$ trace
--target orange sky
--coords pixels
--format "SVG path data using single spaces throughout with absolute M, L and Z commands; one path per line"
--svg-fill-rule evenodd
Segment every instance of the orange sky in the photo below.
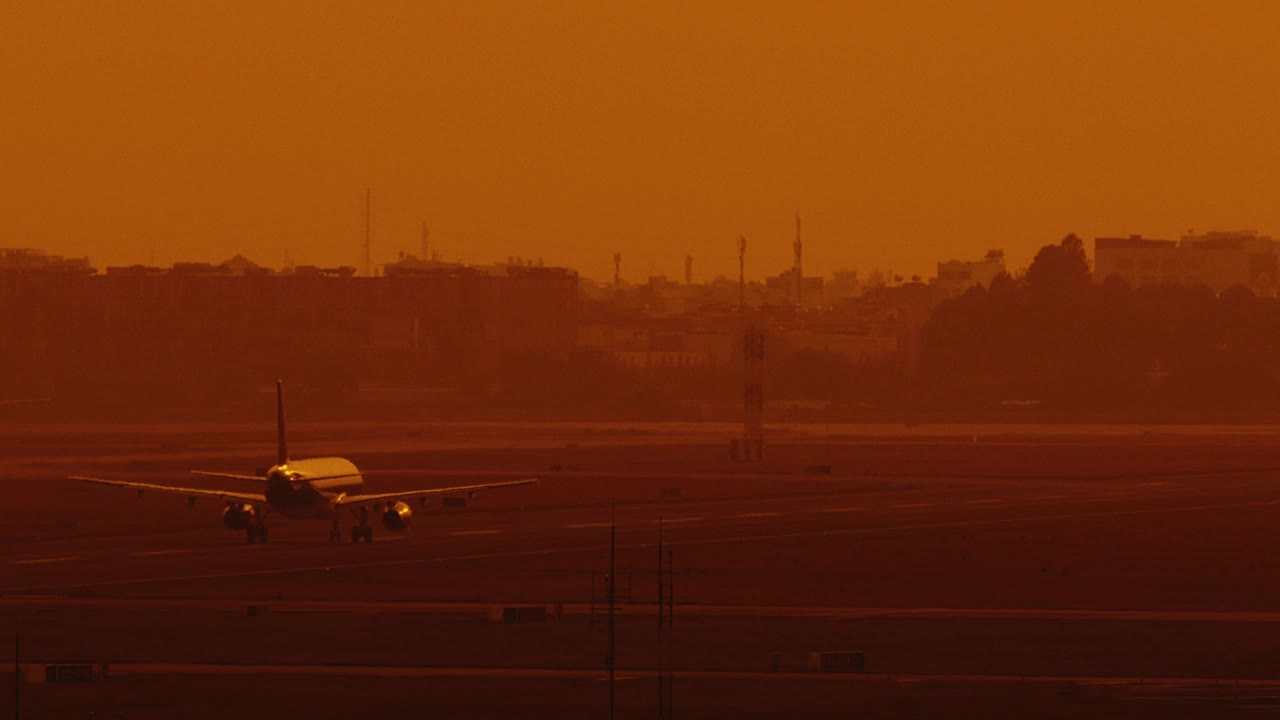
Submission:
M 1280 6 L 1273 3 L 1073 2 L 944 3 L 940 2 L 794 3 L 392 2 L 59 2 L 10 0 L 0 19 L 2 245 L 90 255 L 99 265 L 188 259 L 218 260 L 239 251 L 264 264 L 280 265 L 287 247 L 298 263 L 358 265 L 365 186 L 373 187 L 375 262 L 417 249 L 419 222 L 431 223 L 433 244 L 448 258 L 482 262 L 519 254 L 609 277 L 612 251 L 624 252 L 624 276 L 639 281 L 652 270 L 681 277 L 685 253 L 695 255 L 695 276 L 736 273 L 736 237 L 749 237 L 748 273 L 757 276 L 789 266 L 793 212 L 805 217 L 806 269 L 824 273 L 843 267 L 932 274 L 936 259 L 979 257 L 987 248 L 1005 247 L 1013 267 L 1026 265 L 1035 249 L 1072 231 L 1085 236 L 1132 233 L 1171 238 L 1186 230 L 1254 228 L 1280 236 Z

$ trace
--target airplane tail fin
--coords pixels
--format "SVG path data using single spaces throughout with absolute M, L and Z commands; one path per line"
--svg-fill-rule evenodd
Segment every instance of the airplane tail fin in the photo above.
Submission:
M 288 457 L 286 440 L 283 389 L 283 385 L 282 380 L 277 380 L 277 413 L 278 447 L 278 457 L 277 461 L 279 465 L 285 465 L 288 461 Z

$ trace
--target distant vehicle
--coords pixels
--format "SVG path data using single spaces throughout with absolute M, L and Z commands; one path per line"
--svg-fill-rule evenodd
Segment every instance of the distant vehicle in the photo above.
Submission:
M 350 531 L 351 543 L 372 543 L 373 528 L 370 522 L 371 511 L 378 513 L 385 530 L 396 532 L 406 530 L 413 512 L 408 501 L 417 500 L 423 508 L 432 496 L 472 495 L 480 491 L 537 484 L 536 478 L 504 482 L 362 495 L 363 476 L 354 464 L 345 458 L 331 457 L 290 460 L 287 452 L 282 381 L 277 381 L 278 458 L 276 464 L 267 470 L 264 477 L 208 471 L 191 471 L 196 475 L 254 482 L 265 486 L 261 494 L 129 482 L 82 476 L 70 476 L 72 480 L 128 488 L 138 492 L 153 491 L 182 495 L 189 498 L 212 497 L 227 501 L 221 518 L 228 529 L 246 532 L 247 543 L 266 543 L 268 538 L 267 517 L 272 511 L 290 519 L 331 519 L 330 541 L 342 539 L 339 520 L 343 511 L 349 511 L 354 522 Z

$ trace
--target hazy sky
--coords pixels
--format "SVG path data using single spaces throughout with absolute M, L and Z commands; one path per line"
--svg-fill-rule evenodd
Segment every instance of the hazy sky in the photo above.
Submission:
M 933 274 L 933 262 L 1004 248 L 1015 268 L 1062 234 L 1175 236 L 1187 230 L 1254 228 L 1280 236 L 1280 4 L 1267 2 L 738 2 L 193 2 L 7 0 L 0 8 L 1 246 L 30 246 L 93 258 L 99 265 L 189 259 L 218 261 L 238 251 L 263 264 L 280 265 L 286 248 L 298 263 L 358 265 L 366 186 L 374 190 L 374 261 L 417 249 L 423 219 L 444 257 L 481 262 L 520 254 L 610 277 L 613 251 L 624 252 L 624 275 L 638 281 L 652 270 L 679 277 L 686 252 L 695 255 L 695 276 L 736 273 L 736 238 L 748 236 L 748 274 L 776 273 L 790 264 L 794 212 L 805 218 L 806 268 L 819 274 L 843 267 Z

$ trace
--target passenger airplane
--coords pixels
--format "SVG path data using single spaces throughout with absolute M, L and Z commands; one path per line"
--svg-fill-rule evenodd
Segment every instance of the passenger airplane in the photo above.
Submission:
M 265 520 L 272 511 L 292 519 L 331 519 L 330 541 L 341 540 L 339 521 L 342 510 L 349 510 L 354 521 L 351 530 L 351 543 L 372 542 L 373 529 L 369 521 L 370 509 L 380 513 L 383 526 L 389 531 L 404 531 L 408 526 L 413 510 L 406 501 L 416 499 L 423 508 L 431 496 L 466 494 L 471 497 L 478 491 L 535 484 L 537 479 L 376 494 L 361 494 L 364 479 L 356 466 L 347 459 L 335 457 L 289 460 L 286 443 L 282 380 L 277 382 L 277 409 L 278 453 L 277 464 L 268 469 L 264 477 L 219 472 L 191 471 L 197 475 L 255 482 L 265 486 L 262 494 L 192 488 L 112 480 L 74 475 L 69 479 L 132 489 L 138 492 L 155 491 L 184 495 L 193 501 L 199 497 L 214 497 L 226 501 L 222 519 L 225 526 L 236 531 L 245 530 L 248 543 L 267 542 L 268 532 Z

